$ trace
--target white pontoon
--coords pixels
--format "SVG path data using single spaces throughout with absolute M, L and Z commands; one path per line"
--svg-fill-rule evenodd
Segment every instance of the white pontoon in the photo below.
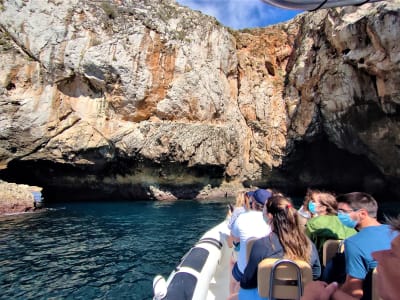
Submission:
M 154 300 L 180 300 L 184 299 L 199 300 L 216 300 L 225 299 L 229 296 L 230 258 L 232 254 L 232 249 L 227 246 L 227 238 L 230 232 L 226 220 L 206 232 L 200 239 L 184 256 L 179 264 L 166 280 L 160 275 L 156 276 L 153 281 Z
M 156 276 L 153 281 L 153 286 L 154 300 L 224 300 L 228 298 L 229 294 L 229 284 L 231 271 L 230 260 L 233 249 L 228 247 L 227 239 L 229 232 L 226 220 L 207 232 L 200 239 L 187 253 L 176 268 L 170 275 L 166 281 L 161 275 Z M 307 262 L 297 260 L 295 261 L 284 259 L 268 258 L 263 260 L 258 267 L 258 292 L 261 297 L 271 299 L 299 299 L 303 291 L 303 286 L 312 280 L 312 274 L 311 267 Z M 250 248 L 246 247 L 249 253 Z

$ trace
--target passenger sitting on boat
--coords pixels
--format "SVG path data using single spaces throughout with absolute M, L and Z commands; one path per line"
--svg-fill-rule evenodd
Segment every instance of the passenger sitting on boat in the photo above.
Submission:
M 342 224 L 337 215 L 338 204 L 335 197 L 332 193 L 315 190 L 311 190 L 311 197 L 308 206 L 310 211 L 314 216 L 307 221 L 306 226 L 306 233 L 316 246 L 319 254 L 320 260 L 322 259 L 322 248 L 325 241 L 329 239 L 339 240 L 345 239 L 357 233 L 354 228 L 350 228 Z
M 397 300 L 400 294 L 400 286 L 398 280 L 400 277 L 400 235 L 396 235 L 398 236 L 391 241 L 391 249 L 372 252 L 372 256 L 377 262 L 377 291 L 380 299 L 387 300 Z M 304 294 L 301 300 L 327 300 L 331 299 L 338 300 L 355 300 L 357 299 L 345 293 L 338 288 L 338 284 L 335 282 L 328 284 L 322 281 L 315 281 L 307 284 L 304 290 Z M 399 233 L 400 231 L 400 214 L 397 218 L 389 219 L 388 223 L 390 224 L 391 228 Z
M 264 205 L 271 196 L 272 192 L 262 189 L 257 189 L 250 199 L 250 209 L 244 213 L 240 214 L 234 223 L 231 232 L 231 236 L 234 242 L 239 242 L 240 246 L 237 261 L 234 265 L 231 273 L 233 282 L 240 282 L 243 273 L 247 264 L 246 253 L 246 244 L 248 239 L 252 237 L 260 238 L 267 235 L 271 232 L 271 228 L 264 220 L 262 211 Z M 237 289 L 235 290 L 231 290 L 230 293 L 232 295 L 237 293 Z M 232 284 L 229 286 L 238 288 L 238 284 Z
M 313 216 L 311 212 L 309 211 L 308 206 L 309 201 L 310 203 L 312 191 L 311 189 L 307 189 L 307 191 L 302 205 L 298 210 L 298 214 L 299 226 L 305 230 L 305 226 L 307 221 Z
M 240 192 L 237 194 L 235 206 L 231 208 L 230 214 L 228 218 L 228 230 L 232 230 L 234 224 L 239 215 L 249 210 L 250 208 L 250 199 L 253 195 L 255 191 L 250 191 L 246 192 Z M 230 271 L 232 272 L 234 266 L 237 260 L 238 253 L 240 249 L 240 242 L 234 242 L 231 235 L 228 239 L 228 244 L 229 248 L 234 247 L 230 261 Z M 239 283 L 231 277 L 230 284 L 230 292 L 237 291 L 239 287 Z
M 259 296 L 257 288 L 257 275 L 258 265 L 264 258 L 286 258 L 294 260 L 302 260 L 308 262 L 312 268 L 313 278 L 319 278 L 321 271 L 320 263 L 317 251 L 315 246 L 300 228 L 298 223 L 297 212 L 289 198 L 279 195 L 271 197 L 266 204 L 263 213 L 266 223 L 270 224 L 272 231 L 270 235 L 259 239 L 254 242 L 250 255 L 248 263 L 240 282 L 240 289 L 238 295 L 239 300 L 246 299 L 266 299 Z
M 339 217 L 344 224 L 349 227 L 356 228 L 359 232 L 353 236 L 346 239 L 344 243 L 344 247 L 346 271 L 346 279 L 344 283 L 341 287 L 343 291 L 358 299 L 370 299 L 371 295 L 371 274 L 373 270 L 377 265 L 376 260 L 372 257 L 371 253 L 375 251 L 385 250 L 390 248 L 391 241 L 396 237 L 397 233 L 393 232 L 388 225 L 382 224 L 376 220 L 378 207 L 376 200 L 370 194 L 359 192 L 354 192 L 339 196 L 338 199 L 341 203 L 339 213 Z
M 239 215 L 244 212 L 250 209 L 250 199 L 252 195 L 253 197 L 254 191 L 250 191 L 248 192 L 240 192 L 237 194 L 235 206 L 231 208 L 231 211 L 228 220 L 228 227 L 231 231 L 234 223 Z

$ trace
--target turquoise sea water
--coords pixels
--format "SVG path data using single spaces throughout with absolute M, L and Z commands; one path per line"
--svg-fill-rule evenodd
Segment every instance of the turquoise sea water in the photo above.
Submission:
M 49 210 L 37 213 L 0 217 L 0 299 L 152 299 L 152 281 L 155 275 L 160 274 L 167 277 L 183 256 L 203 233 L 224 219 L 227 211 L 227 200 L 202 202 L 192 201 L 164 202 L 124 202 L 114 201 L 95 203 L 54 203 Z M 399 204 L 389 203 L 382 206 L 382 212 L 388 215 L 397 215 L 400 211 Z M 302 201 L 295 201 L 297 207 Z
M 212 202 L 181 201 L 167 203 L 145 202 L 125 202 L 112 201 L 97 203 L 58 203 L 50 210 L 38 213 L 0 217 L 0 299 L 152 299 L 152 280 L 155 275 L 161 274 L 167 277 L 182 257 L 207 229 L 223 221 L 227 211 L 227 202 L 222 201 Z

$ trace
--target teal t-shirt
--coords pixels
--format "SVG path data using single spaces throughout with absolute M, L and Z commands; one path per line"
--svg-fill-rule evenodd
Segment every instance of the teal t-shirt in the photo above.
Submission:
M 375 251 L 390 249 L 392 239 L 396 237 L 398 233 L 394 231 L 387 225 L 380 225 L 376 226 L 370 226 L 363 229 L 355 235 L 345 240 L 345 248 L 346 274 L 359 279 L 364 280 L 369 271 L 373 270 L 377 266 L 377 262 L 372 257 L 371 253 Z

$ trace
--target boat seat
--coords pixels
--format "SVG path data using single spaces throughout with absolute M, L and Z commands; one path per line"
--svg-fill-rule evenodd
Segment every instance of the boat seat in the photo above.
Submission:
M 329 239 L 324 242 L 323 247 L 322 260 L 322 264 L 325 268 L 327 264 L 337 253 L 342 253 L 344 250 L 344 240 L 337 240 Z
M 258 239 L 260 238 L 257 237 L 251 237 L 247 239 L 246 244 L 246 262 L 250 261 L 249 260 L 250 255 L 252 247 L 253 247 L 254 242 Z
M 311 267 L 307 262 L 299 260 L 280 259 L 272 258 L 268 258 L 261 261 L 258 266 L 258 272 L 257 276 L 258 282 L 258 292 L 261 297 L 265 297 L 269 299 L 300 299 L 303 293 L 303 286 L 312 281 L 312 272 Z

